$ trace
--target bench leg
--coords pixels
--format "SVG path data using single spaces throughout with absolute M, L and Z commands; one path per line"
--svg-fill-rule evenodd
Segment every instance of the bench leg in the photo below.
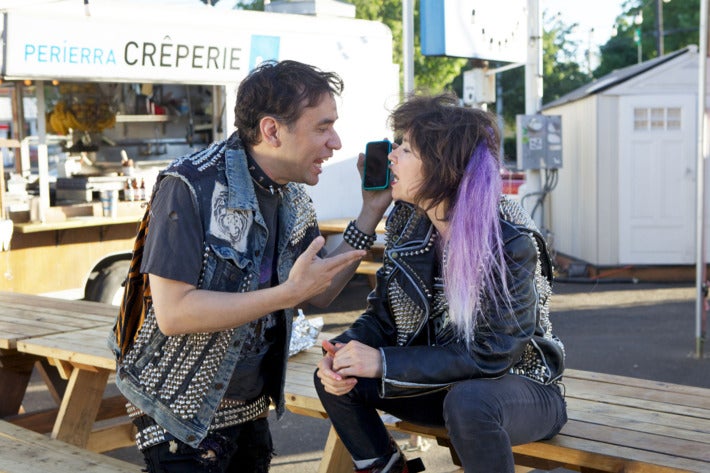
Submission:
M 2 418 L 18 414 L 20 410 L 33 370 L 35 359 L 34 357 L 16 353 L 5 353 L 0 350 L 0 377 L 3 381 L 0 385 L 0 415 Z
M 99 410 L 110 371 L 101 369 L 95 372 L 81 369 L 73 369 L 66 389 L 52 433 L 52 437 L 80 447 L 86 447 L 88 440 Z
M 47 359 L 45 358 L 37 361 L 35 367 L 45 383 L 48 389 L 49 393 L 55 401 L 57 405 L 61 404 L 61 400 L 66 389 L 67 381 L 61 378 L 58 371 L 55 367 L 50 365 Z
M 353 470 L 352 458 L 332 426 L 331 426 L 324 450 L 324 454 L 319 467 L 319 473 L 351 473 Z

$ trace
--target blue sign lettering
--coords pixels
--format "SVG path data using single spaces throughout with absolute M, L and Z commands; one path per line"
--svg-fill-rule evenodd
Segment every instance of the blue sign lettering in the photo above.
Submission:
M 33 62 L 45 64 L 67 64 L 90 65 L 116 65 L 116 57 L 114 51 L 110 49 L 106 50 L 99 48 L 95 48 L 63 44 L 64 45 L 32 44 L 27 43 L 24 49 L 24 58 L 25 62 Z
M 160 43 L 127 41 L 123 47 L 123 54 L 119 57 L 123 65 L 156 68 L 181 68 L 224 70 L 240 70 L 241 47 L 222 47 L 209 45 Z M 117 57 L 114 49 L 68 44 L 65 40 L 64 44 L 35 44 L 27 43 L 24 47 L 24 61 L 28 63 L 66 65 L 117 65 Z M 271 55 L 273 51 L 273 44 L 268 49 Z

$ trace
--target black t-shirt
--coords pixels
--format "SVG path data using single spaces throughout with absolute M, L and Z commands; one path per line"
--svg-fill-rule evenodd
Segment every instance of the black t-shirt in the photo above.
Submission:
M 277 317 L 272 313 L 260 318 L 253 333 L 253 337 L 245 342 L 241 358 L 230 380 L 225 396 L 226 398 L 248 400 L 259 396 L 263 391 L 265 383 L 265 369 L 264 364 L 269 351 L 277 340 L 278 332 Z M 281 200 L 280 194 L 271 192 L 255 185 L 257 200 L 268 231 L 268 237 L 263 251 L 260 270 L 259 289 L 263 289 L 279 283 L 276 273 L 276 240 L 278 229 L 278 213 Z
M 179 178 L 168 176 L 163 179 L 151 205 L 151 218 L 148 234 L 146 238 L 141 269 L 142 273 L 150 273 L 169 279 L 181 281 L 196 286 L 201 272 L 203 237 L 202 225 L 189 189 Z
M 196 286 L 198 282 L 202 263 L 203 232 L 201 220 L 197 212 L 188 186 L 181 179 L 167 175 L 161 182 L 151 206 L 151 219 L 146 240 L 141 271 L 169 279 L 181 281 Z M 245 341 L 241 356 L 230 381 L 225 398 L 248 400 L 262 395 L 264 387 L 264 371 L 262 367 L 266 356 L 276 339 L 277 324 L 275 314 L 267 314 L 253 323 L 252 337 Z M 281 201 L 281 195 L 255 185 L 257 199 L 268 233 L 266 245 L 261 250 L 263 254 L 259 282 L 259 289 L 267 288 L 278 283 L 276 272 L 276 250 L 278 230 L 278 214 Z

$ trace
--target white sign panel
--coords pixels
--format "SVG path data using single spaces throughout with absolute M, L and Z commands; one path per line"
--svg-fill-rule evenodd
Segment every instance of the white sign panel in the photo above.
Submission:
M 65 78 L 143 81 L 197 82 L 205 84 L 231 83 L 247 74 L 251 61 L 259 62 L 260 56 L 278 56 L 279 37 L 263 37 L 242 33 L 238 29 L 226 31 L 221 28 L 197 28 L 186 25 L 162 25 L 156 21 L 151 24 L 137 22 L 133 25 L 122 23 L 119 27 L 108 19 L 91 17 L 65 18 L 60 21 L 50 17 L 10 12 L 8 16 L 6 34 L 5 77 L 30 78 Z
M 525 62 L 527 51 L 527 0 L 421 0 L 420 18 L 421 22 L 421 47 L 423 55 L 440 55 L 491 60 L 518 63 Z

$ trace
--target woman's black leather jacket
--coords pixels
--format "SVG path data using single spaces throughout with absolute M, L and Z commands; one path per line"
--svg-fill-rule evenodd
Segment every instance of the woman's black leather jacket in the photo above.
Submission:
M 501 198 L 500 215 L 505 255 L 509 270 L 508 285 L 512 300 L 510 308 L 496 312 L 484 300 L 485 322 L 477 326 L 468 347 L 449 323 L 447 305 L 444 295 L 436 242 L 438 234 L 428 218 L 409 204 L 397 203 L 387 220 L 387 240 L 382 267 L 377 275 L 377 286 L 369 296 L 367 309 L 348 330 L 333 340 L 341 342 L 355 340 L 380 349 L 383 359 L 383 373 L 380 393 L 383 398 L 418 395 L 444 388 L 455 382 L 480 377 L 494 378 L 509 374 L 526 376 L 545 384 L 559 382 L 564 368 L 564 346 L 552 333 L 549 317 L 550 284 L 552 271 L 544 240 L 534 228 L 534 224 L 518 204 L 505 196 Z

